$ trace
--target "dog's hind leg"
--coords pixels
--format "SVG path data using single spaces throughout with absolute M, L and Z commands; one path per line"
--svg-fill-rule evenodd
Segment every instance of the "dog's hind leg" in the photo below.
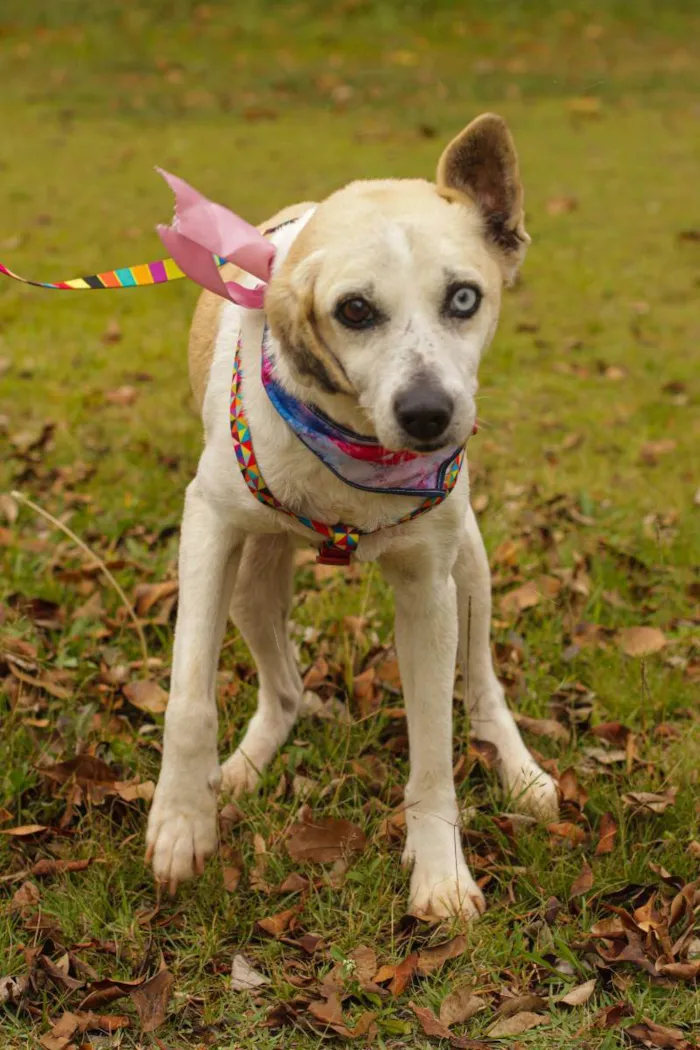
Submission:
M 494 671 L 490 647 L 491 593 L 490 571 L 486 553 L 476 519 L 470 506 L 467 514 L 462 542 L 453 573 L 457 585 L 460 632 L 459 646 L 465 689 L 465 700 L 474 736 L 495 744 L 499 757 L 499 771 L 504 790 L 511 796 L 515 807 L 543 819 L 555 819 L 558 810 L 557 791 L 553 780 L 541 770 L 523 743 L 519 730 L 506 703 L 503 689 Z
M 255 787 L 263 770 L 286 739 L 297 717 L 302 698 L 302 684 L 288 632 L 288 618 L 292 599 L 293 545 L 289 537 L 282 535 L 247 536 L 231 605 L 231 617 L 243 636 L 255 660 L 259 678 L 258 707 L 237 750 L 222 766 L 223 789 L 237 796 Z

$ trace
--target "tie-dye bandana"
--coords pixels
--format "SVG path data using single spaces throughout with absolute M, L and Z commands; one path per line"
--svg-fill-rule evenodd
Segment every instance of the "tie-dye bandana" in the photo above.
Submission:
M 261 371 L 263 384 L 272 404 L 302 443 L 338 477 L 349 485 L 376 493 L 423 497 L 423 502 L 391 524 L 396 525 L 406 522 L 442 503 L 456 485 L 464 457 L 463 447 L 426 455 L 386 450 L 374 439 L 362 436 L 339 426 L 313 406 L 298 400 L 286 391 L 276 379 L 265 333 L 263 338 Z M 342 523 L 331 525 L 292 511 L 279 501 L 267 486 L 256 458 L 242 399 L 241 342 L 239 338 L 234 357 L 230 410 L 231 431 L 238 465 L 248 488 L 260 502 L 293 518 L 324 538 L 317 561 L 327 564 L 348 564 L 362 536 L 368 534 L 356 526 Z

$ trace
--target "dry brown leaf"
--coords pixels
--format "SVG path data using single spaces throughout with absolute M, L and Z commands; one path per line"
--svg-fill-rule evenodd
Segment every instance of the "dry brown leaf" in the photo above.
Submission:
M 463 954 L 467 947 L 466 937 L 458 935 L 440 944 L 423 949 L 419 952 L 417 970 L 423 976 L 432 973 L 441 967 L 447 961 Z
M 25 880 L 15 892 L 10 903 L 10 911 L 19 911 L 25 908 L 34 908 L 39 904 L 41 895 L 38 887 L 33 883 Z
M 92 864 L 92 858 L 88 858 L 79 860 L 74 860 L 50 858 L 43 858 L 34 863 L 30 870 L 32 875 L 36 877 L 48 877 L 65 872 L 74 872 L 86 870 Z
M 450 993 L 441 1003 L 439 1018 L 441 1022 L 448 1027 L 453 1024 L 466 1022 L 477 1013 L 487 1007 L 486 1001 L 479 996 L 474 994 L 470 987 L 464 987 Z
M 354 975 L 357 981 L 362 985 L 372 981 L 374 975 L 377 969 L 376 952 L 370 947 L 362 945 L 354 949 L 349 953 L 348 958 L 354 965 Z
M 33 824 L 28 825 L 23 825 L 7 829 L 0 829 L 0 834 L 18 838 L 27 837 L 45 832 L 49 830 L 48 826 Z
M 500 1019 L 487 1030 L 487 1036 L 494 1038 L 503 1038 L 521 1034 L 530 1029 L 549 1022 L 550 1016 L 538 1014 L 528 1011 L 523 1011 L 510 1017 Z
M 660 629 L 654 627 L 638 626 L 636 627 L 622 628 L 617 633 L 618 643 L 623 652 L 633 657 L 648 655 L 658 652 L 665 646 L 667 641 L 665 635 Z
M 599 98 L 592 96 L 583 96 L 570 99 L 567 104 L 567 108 L 571 114 L 579 118 L 589 119 L 600 118 L 602 111 L 602 104 Z
M 364 831 L 358 826 L 346 820 L 331 817 L 317 819 L 313 818 L 295 824 L 290 828 L 286 843 L 287 850 L 292 860 L 322 863 L 335 862 L 355 853 L 360 853 L 365 849 L 366 839 Z
M 140 584 L 135 588 L 134 597 L 134 606 L 136 613 L 140 616 L 146 616 L 153 606 L 162 600 L 178 593 L 178 580 L 169 580 L 151 584 Z
M 337 994 L 333 993 L 326 1000 L 310 1002 L 308 1007 L 309 1013 L 318 1020 L 329 1026 L 339 1024 L 343 1024 L 342 1006 Z
M 417 1006 L 412 1000 L 408 1005 L 416 1016 L 425 1035 L 445 1039 L 451 1039 L 451 1033 L 449 1029 L 443 1022 L 438 1019 L 430 1008 Z
M 626 1027 L 624 1031 L 628 1038 L 644 1046 L 652 1049 L 661 1048 L 661 1050 L 693 1050 L 696 1045 L 689 1040 L 681 1030 L 659 1025 L 645 1017 L 642 1022 Z
M 547 213 L 553 216 L 557 216 L 575 211 L 578 207 L 578 198 L 568 195 L 554 197 L 549 199 L 546 204 Z
M 618 1025 L 623 1018 L 633 1015 L 634 1011 L 630 1005 L 624 1002 L 618 1002 L 602 1009 L 596 1016 L 592 1026 L 600 1029 L 607 1030 Z
M 142 1032 L 151 1032 L 161 1025 L 165 1019 L 167 1006 L 172 990 L 174 979 L 172 974 L 164 967 L 153 977 L 134 988 L 129 993 L 138 1013 Z
M 605 740 L 619 747 L 624 747 L 632 733 L 630 729 L 619 722 L 609 722 L 607 723 L 601 723 L 591 728 L 590 732 L 595 736 Z
M 257 921 L 257 925 L 267 933 L 276 938 L 280 937 L 290 929 L 299 911 L 299 907 L 294 907 L 264 918 Z
M 544 600 L 552 600 L 558 595 L 561 589 L 561 581 L 555 577 L 543 575 L 536 580 L 531 580 L 525 583 L 504 595 L 501 599 L 500 606 L 502 613 L 509 616 L 516 616 L 521 612 L 537 605 Z
M 27 989 L 29 982 L 29 976 L 20 977 L 8 976 L 0 978 L 0 1005 L 7 1003 L 18 1003 Z
M 500 1004 L 496 1012 L 496 1016 L 507 1018 L 523 1012 L 538 1012 L 545 1009 L 547 1005 L 546 1000 L 539 995 L 532 993 L 523 995 L 505 998 Z
M 597 856 L 613 852 L 618 827 L 610 813 L 605 813 L 601 816 L 599 831 L 599 839 L 595 851 L 595 855 Z
M 573 845 L 580 845 L 585 839 L 585 832 L 583 828 L 571 822 L 554 822 L 546 826 L 551 835 L 564 839 Z
M 573 988 L 558 1000 L 559 1004 L 565 1004 L 573 1007 L 583 1005 L 588 1002 L 595 990 L 597 982 L 595 978 Z
M 666 809 L 675 804 L 677 788 L 669 788 L 665 793 L 643 792 L 629 792 L 621 796 L 625 805 L 632 808 L 635 813 L 646 813 L 663 814 Z
M 571 885 L 569 896 L 573 898 L 584 895 L 592 889 L 594 881 L 593 872 L 589 865 L 584 861 L 581 872 Z
M 153 715 L 165 713 L 168 700 L 168 693 L 160 687 L 157 682 L 150 680 L 137 680 L 123 686 L 123 693 L 131 704 L 140 710 Z
M 269 979 L 255 970 L 247 961 L 244 956 L 240 954 L 236 954 L 233 959 L 231 973 L 231 984 L 230 986 L 233 991 L 249 991 L 266 985 L 270 983 Z
M 649 465 L 656 465 L 660 457 L 675 451 L 677 443 L 674 439 L 666 438 L 647 442 L 642 445 L 640 449 L 640 457 L 643 462 Z
M 372 979 L 375 984 L 383 984 L 390 981 L 389 990 L 394 997 L 402 994 L 417 969 L 419 957 L 418 952 L 410 954 L 398 964 L 383 964 Z
M 520 728 L 535 735 L 559 741 L 567 745 L 571 737 L 569 731 L 559 722 L 554 719 L 540 719 L 517 713 L 514 717 L 517 724 Z

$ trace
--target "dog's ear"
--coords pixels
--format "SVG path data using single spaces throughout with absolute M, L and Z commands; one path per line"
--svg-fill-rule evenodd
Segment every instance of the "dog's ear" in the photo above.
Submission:
M 299 379 L 305 384 L 317 384 L 325 393 L 354 393 L 351 384 L 341 364 L 323 339 L 315 309 L 314 289 L 321 260 L 321 252 L 316 252 L 293 265 L 288 262 L 271 280 L 265 296 L 265 309 L 271 332 L 280 343 L 283 352 Z
M 476 118 L 446 147 L 438 163 L 437 176 L 437 188 L 442 195 L 452 200 L 468 197 L 477 205 L 484 219 L 487 236 L 497 248 L 506 279 L 512 279 L 524 257 L 530 239 L 524 228 L 523 192 L 515 146 L 506 122 L 498 115 L 487 113 Z

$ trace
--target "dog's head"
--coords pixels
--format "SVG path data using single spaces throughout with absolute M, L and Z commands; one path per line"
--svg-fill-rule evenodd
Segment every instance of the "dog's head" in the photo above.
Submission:
M 422 451 L 465 443 L 475 420 L 476 373 L 481 355 L 492 339 L 498 320 L 502 284 L 512 280 L 530 242 L 523 225 L 523 197 L 515 148 L 506 123 L 496 115 L 484 114 L 471 123 L 447 146 L 438 163 L 436 184 L 420 180 L 355 181 L 320 204 L 276 268 L 267 290 L 265 304 L 271 330 L 292 373 L 313 393 L 356 398 L 368 416 L 381 443 L 389 448 Z

